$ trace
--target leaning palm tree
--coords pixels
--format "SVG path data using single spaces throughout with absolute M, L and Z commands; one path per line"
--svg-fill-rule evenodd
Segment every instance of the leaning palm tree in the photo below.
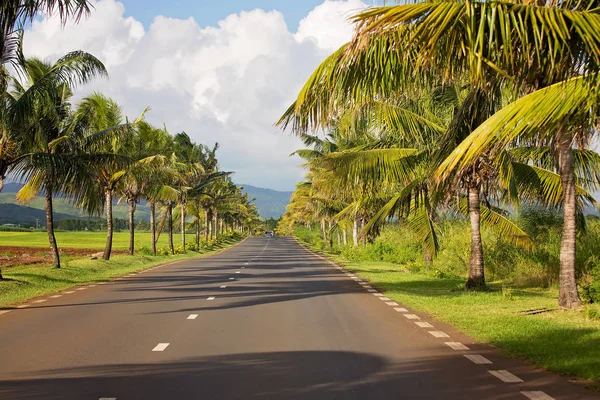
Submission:
M 495 111 L 493 95 L 504 84 L 510 83 L 516 92 L 545 86 L 577 74 L 589 74 L 598 70 L 600 51 L 598 32 L 600 16 L 594 12 L 595 2 L 565 2 L 544 6 L 534 4 L 487 2 L 463 2 L 449 0 L 374 8 L 355 16 L 358 28 L 354 41 L 332 56 L 343 67 L 325 75 L 325 84 L 336 80 L 338 89 L 316 91 L 316 97 L 304 90 L 299 98 L 308 107 L 326 109 L 336 103 L 344 103 L 340 96 L 348 93 L 353 101 L 380 96 L 394 96 L 409 83 L 423 83 L 432 78 L 442 79 L 442 83 L 454 82 L 466 79 L 475 99 L 473 104 L 482 111 L 468 117 L 465 131 L 467 135 Z M 564 244 L 561 259 L 561 285 L 567 290 L 559 296 L 560 305 L 567 308 L 577 307 L 579 301 L 576 292 L 574 268 L 574 235 L 575 207 L 565 207 Z M 569 185 L 569 200 L 573 205 L 575 197 L 574 178 L 565 179 L 565 185 Z M 310 118 L 320 123 L 326 113 L 314 112 Z M 471 158 L 471 171 L 476 171 L 481 159 Z M 563 134 L 563 149 L 569 148 L 569 134 Z M 569 164 L 568 150 L 563 150 L 563 159 Z M 312 83 L 323 83 L 311 78 Z M 472 189 L 474 204 L 476 192 Z

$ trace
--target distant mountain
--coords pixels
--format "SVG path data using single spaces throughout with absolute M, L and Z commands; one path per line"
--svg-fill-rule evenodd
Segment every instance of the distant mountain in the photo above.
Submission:
M 16 198 L 16 194 L 23 185 L 16 183 L 7 183 L 0 194 L 0 224 L 10 223 L 21 224 L 35 222 L 36 217 L 45 219 L 45 202 L 43 197 L 39 196 L 35 198 L 30 202 L 25 204 L 17 202 Z M 64 198 L 56 197 L 53 202 L 53 207 L 55 215 L 55 219 L 78 218 L 88 218 L 88 215 L 82 210 L 72 205 Z M 128 206 L 125 204 L 114 204 L 113 209 L 113 217 L 121 219 L 128 219 Z M 149 220 L 149 208 L 144 204 L 138 204 L 136 212 L 136 220 Z M 33 210 L 42 211 L 41 215 Z
M 286 207 L 289 203 L 293 192 L 285 192 L 262 188 L 244 184 L 238 184 L 243 187 L 243 191 L 248 194 L 250 199 L 256 198 L 255 203 L 259 211 L 260 216 L 263 218 L 278 218 L 285 213 Z

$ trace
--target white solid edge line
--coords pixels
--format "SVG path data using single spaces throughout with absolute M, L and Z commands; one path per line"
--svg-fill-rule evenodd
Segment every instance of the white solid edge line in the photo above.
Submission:
M 212 296 L 210 297 L 208 297 L 207 300 L 210 301 L 214 300 L 216 297 Z
M 489 373 L 506 383 L 516 383 L 523 382 L 523 380 L 506 370 L 490 370 Z
M 165 350 L 169 345 L 171 343 L 160 343 L 151 351 L 156 352 L 161 352 Z
M 445 342 L 445 344 L 454 350 L 461 351 L 469 350 L 469 348 L 463 344 L 459 342 Z
M 195 320 L 198 316 L 198 314 L 191 314 L 186 318 L 189 320 Z
M 450 336 L 445 333 L 446 332 L 438 331 L 428 331 L 429 334 L 437 338 L 447 338 Z
M 541 391 L 522 391 L 521 394 L 532 400 L 555 400 L 554 398 L 546 394 L 545 392 Z
M 474 363 L 479 365 L 486 364 L 492 364 L 492 362 L 486 358 L 480 355 L 464 355 L 464 357 L 465 357 Z

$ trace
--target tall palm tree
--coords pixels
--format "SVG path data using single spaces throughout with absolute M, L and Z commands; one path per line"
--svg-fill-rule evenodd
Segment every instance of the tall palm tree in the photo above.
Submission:
M 83 189 L 74 184 L 75 177 L 82 177 L 86 169 L 79 163 L 70 140 L 80 127 L 80 119 L 75 117 L 71 111 L 70 99 L 72 95 L 72 87 L 63 79 L 56 79 L 55 71 L 59 65 L 70 65 L 68 69 L 73 68 L 73 85 L 79 82 L 84 83 L 95 75 L 107 74 L 105 68 L 96 58 L 86 53 L 71 53 L 59 60 L 54 65 L 34 58 L 24 61 L 25 75 L 24 83 L 13 79 L 14 93 L 11 98 L 12 106 L 31 93 L 40 81 L 46 81 L 44 95 L 36 97 L 34 102 L 26 102 L 30 107 L 30 114 L 27 120 L 23 120 L 17 125 L 22 133 L 20 147 L 27 150 L 28 154 L 14 158 L 11 166 L 29 181 L 19 192 L 18 199 L 27 200 L 37 195 L 43 188 L 46 208 L 46 227 L 54 266 L 60 268 L 59 252 L 54 232 L 53 207 L 52 197 L 61 192 L 66 194 L 85 193 Z M 85 77 L 77 80 L 77 70 L 88 69 Z
M 443 83 L 466 79 L 473 94 L 474 106 L 464 122 L 463 138 L 475 129 L 488 117 L 495 112 L 494 95 L 502 85 L 510 83 L 518 90 L 531 90 L 580 73 L 586 74 L 597 70 L 600 48 L 598 44 L 598 15 L 593 11 L 595 2 L 563 2 L 544 7 L 537 4 L 477 3 L 450 0 L 374 8 L 355 16 L 358 28 L 354 41 L 331 57 L 342 67 L 318 80 L 313 77 L 309 82 L 314 85 L 335 81 L 338 88 L 327 92 L 321 91 L 311 97 L 306 87 L 301 93 L 299 100 L 313 109 L 325 110 L 335 102 L 344 104 L 344 93 L 349 94 L 354 102 L 375 96 L 388 96 L 396 94 L 409 83 L 421 83 L 441 78 Z M 571 271 L 560 275 L 570 294 L 575 285 L 574 264 L 574 207 L 565 207 L 564 243 L 561 269 Z M 575 307 L 579 304 L 578 296 L 560 294 L 560 304 L 566 307 Z M 478 179 L 470 179 L 469 188 L 473 206 L 477 203 Z M 573 205 L 576 191 L 573 178 L 564 180 L 570 186 L 568 198 Z M 479 171 L 480 158 L 471 158 L 471 172 Z M 310 118 L 315 122 L 322 120 L 326 112 L 314 112 Z M 569 138 L 567 134 L 562 142 L 565 149 Z M 296 121 L 296 126 L 305 127 L 306 123 Z M 471 207 L 473 214 L 477 214 L 477 207 Z M 572 157 L 563 156 L 568 162 Z M 295 104 L 296 110 L 303 105 Z

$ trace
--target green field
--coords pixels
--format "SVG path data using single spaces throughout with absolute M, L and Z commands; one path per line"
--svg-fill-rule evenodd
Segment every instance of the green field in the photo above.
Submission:
M 103 250 L 106 242 L 106 232 L 83 232 L 56 232 L 56 237 L 59 247 L 80 249 L 85 248 Z M 2 246 L 8 246 L 43 248 L 48 248 L 48 237 L 46 232 L 0 232 L 0 254 L 2 254 Z M 113 249 L 118 250 L 127 250 L 129 245 L 129 232 L 115 232 L 113 238 Z M 135 237 L 135 245 L 138 250 L 143 246 L 150 248 L 150 232 L 136 232 Z M 163 232 L 160 237 L 157 247 L 168 247 L 168 235 Z M 174 243 L 176 246 L 181 244 L 181 237 L 179 233 L 174 236 Z M 187 235 L 186 241 L 194 241 L 194 235 Z

